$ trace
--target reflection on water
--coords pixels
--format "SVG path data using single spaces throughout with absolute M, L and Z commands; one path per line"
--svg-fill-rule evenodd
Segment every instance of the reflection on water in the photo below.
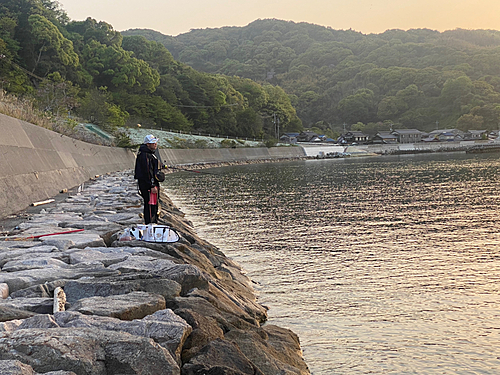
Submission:
M 214 175 L 180 173 L 168 177 L 166 184 L 170 196 L 195 224 L 198 233 L 241 264 L 256 283 L 260 302 L 270 307 L 269 322 L 291 329 L 299 335 L 306 360 L 313 374 L 357 374 L 366 373 L 497 374 L 500 368 L 500 233 L 500 202 L 499 155 L 440 154 L 440 155 L 321 160 L 210 169 Z

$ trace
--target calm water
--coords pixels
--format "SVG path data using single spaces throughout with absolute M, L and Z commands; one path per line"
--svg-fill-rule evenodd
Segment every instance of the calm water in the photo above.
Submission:
M 313 374 L 499 374 L 500 369 L 500 155 L 437 154 L 439 155 L 320 160 L 220 168 L 208 170 L 211 175 L 184 172 L 167 176 L 167 192 L 195 224 L 198 233 L 241 264 L 255 282 L 260 302 L 269 307 L 269 322 L 291 329 L 299 335 L 306 360 Z

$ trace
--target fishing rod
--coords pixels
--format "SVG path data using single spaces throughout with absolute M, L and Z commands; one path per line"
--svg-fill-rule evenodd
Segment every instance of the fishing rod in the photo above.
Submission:
M 220 176 L 219 174 L 207 172 L 202 171 L 198 170 L 193 170 L 182 168 L 171 166 L 166 166 L 166 168 L 171 169 L 175 169 L 188 172 L 196 173 L 200 174 L 204 174 Z
M 183 171 L 201 174 L 214 175 L 219 175 L 215 173 L 205 172 L 198 170 L 194 170 L 177 167 L 172 166 L 168 166 L 165 164 L 164 164 L 159 151 L 157 148 L 154 153 L 160 163 L 161 169 L 175 169 Z
M 72 230 L 61 232 L 53 233 L 37 235 L 24 237 L 8 237 L 2 238 L 2 240 L 7 241 L 18 241 L 36 239 L 47 236 L 60 235 L 74 233 L 84 231 L 84 229 L 74 229 L 76 230 Z

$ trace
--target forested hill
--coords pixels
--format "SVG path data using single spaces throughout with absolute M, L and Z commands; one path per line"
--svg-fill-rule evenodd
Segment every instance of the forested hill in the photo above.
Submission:
M 280 87 L 293 96 L 297 111 L 305 126 L 340 129 L 341 124 L 346 123 L 360 130 L 388 127 L 391 122 L 400 127 L 430 130 L 437 126 L 466 129 L 498 129 L 500 121 L 500 32 L 491 30 L 456 30 L 441 32 L 425 29 L 403 30 L 389 30 L 381 34 L 366 35 L 350 30 L 343 31 L 305 23 L 297 23 L 271 19 L 255 21 L 244 27 L 230 27 L 194 30 L 176 37 L 166 36 L 150 30 L 129 30 L 123 35 L 142 35 L 163 44 L 177 59 L 201 71 L 249 78 L 258 82 L 269 82 Z
M 49 114 L 59 118 L 70 112 L 73 120 L 75 114 L 85 121 L 100 125 L 111 131 L 118 126 L 126 124 L 135 126 L 139 123 L 147 127 L 181 130 L 244 137 L 262 137 L 271 139 L 277 137 L 273 118 L 279 118 L 281 129 L 285 131 L 301 131 L 302 125 L 289 98 L 280 87 L 269 84 L 259 84 L 247 79 L 202 73 L 183 63 L 176 61 L 163 45 L 140 36 L 124 37 L 109 24 L 90 17 L 82 21 L 72 21 L 56 0 L 1 0 L 0 5 L 0 90 L 30 100 L 42 109 L 44 118 Z

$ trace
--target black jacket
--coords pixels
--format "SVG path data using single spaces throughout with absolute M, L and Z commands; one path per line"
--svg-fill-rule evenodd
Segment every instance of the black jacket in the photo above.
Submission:
M 142 144 L 139 149 L 136 160 L 134 178 L 138 180 L 144 184 L 148 184 L 150 189 L 154 186 L 159 186 L 159 182 L 155 177 L 159 169 L 159 161 L 154 152 L 149 149 L 146 144 Z

